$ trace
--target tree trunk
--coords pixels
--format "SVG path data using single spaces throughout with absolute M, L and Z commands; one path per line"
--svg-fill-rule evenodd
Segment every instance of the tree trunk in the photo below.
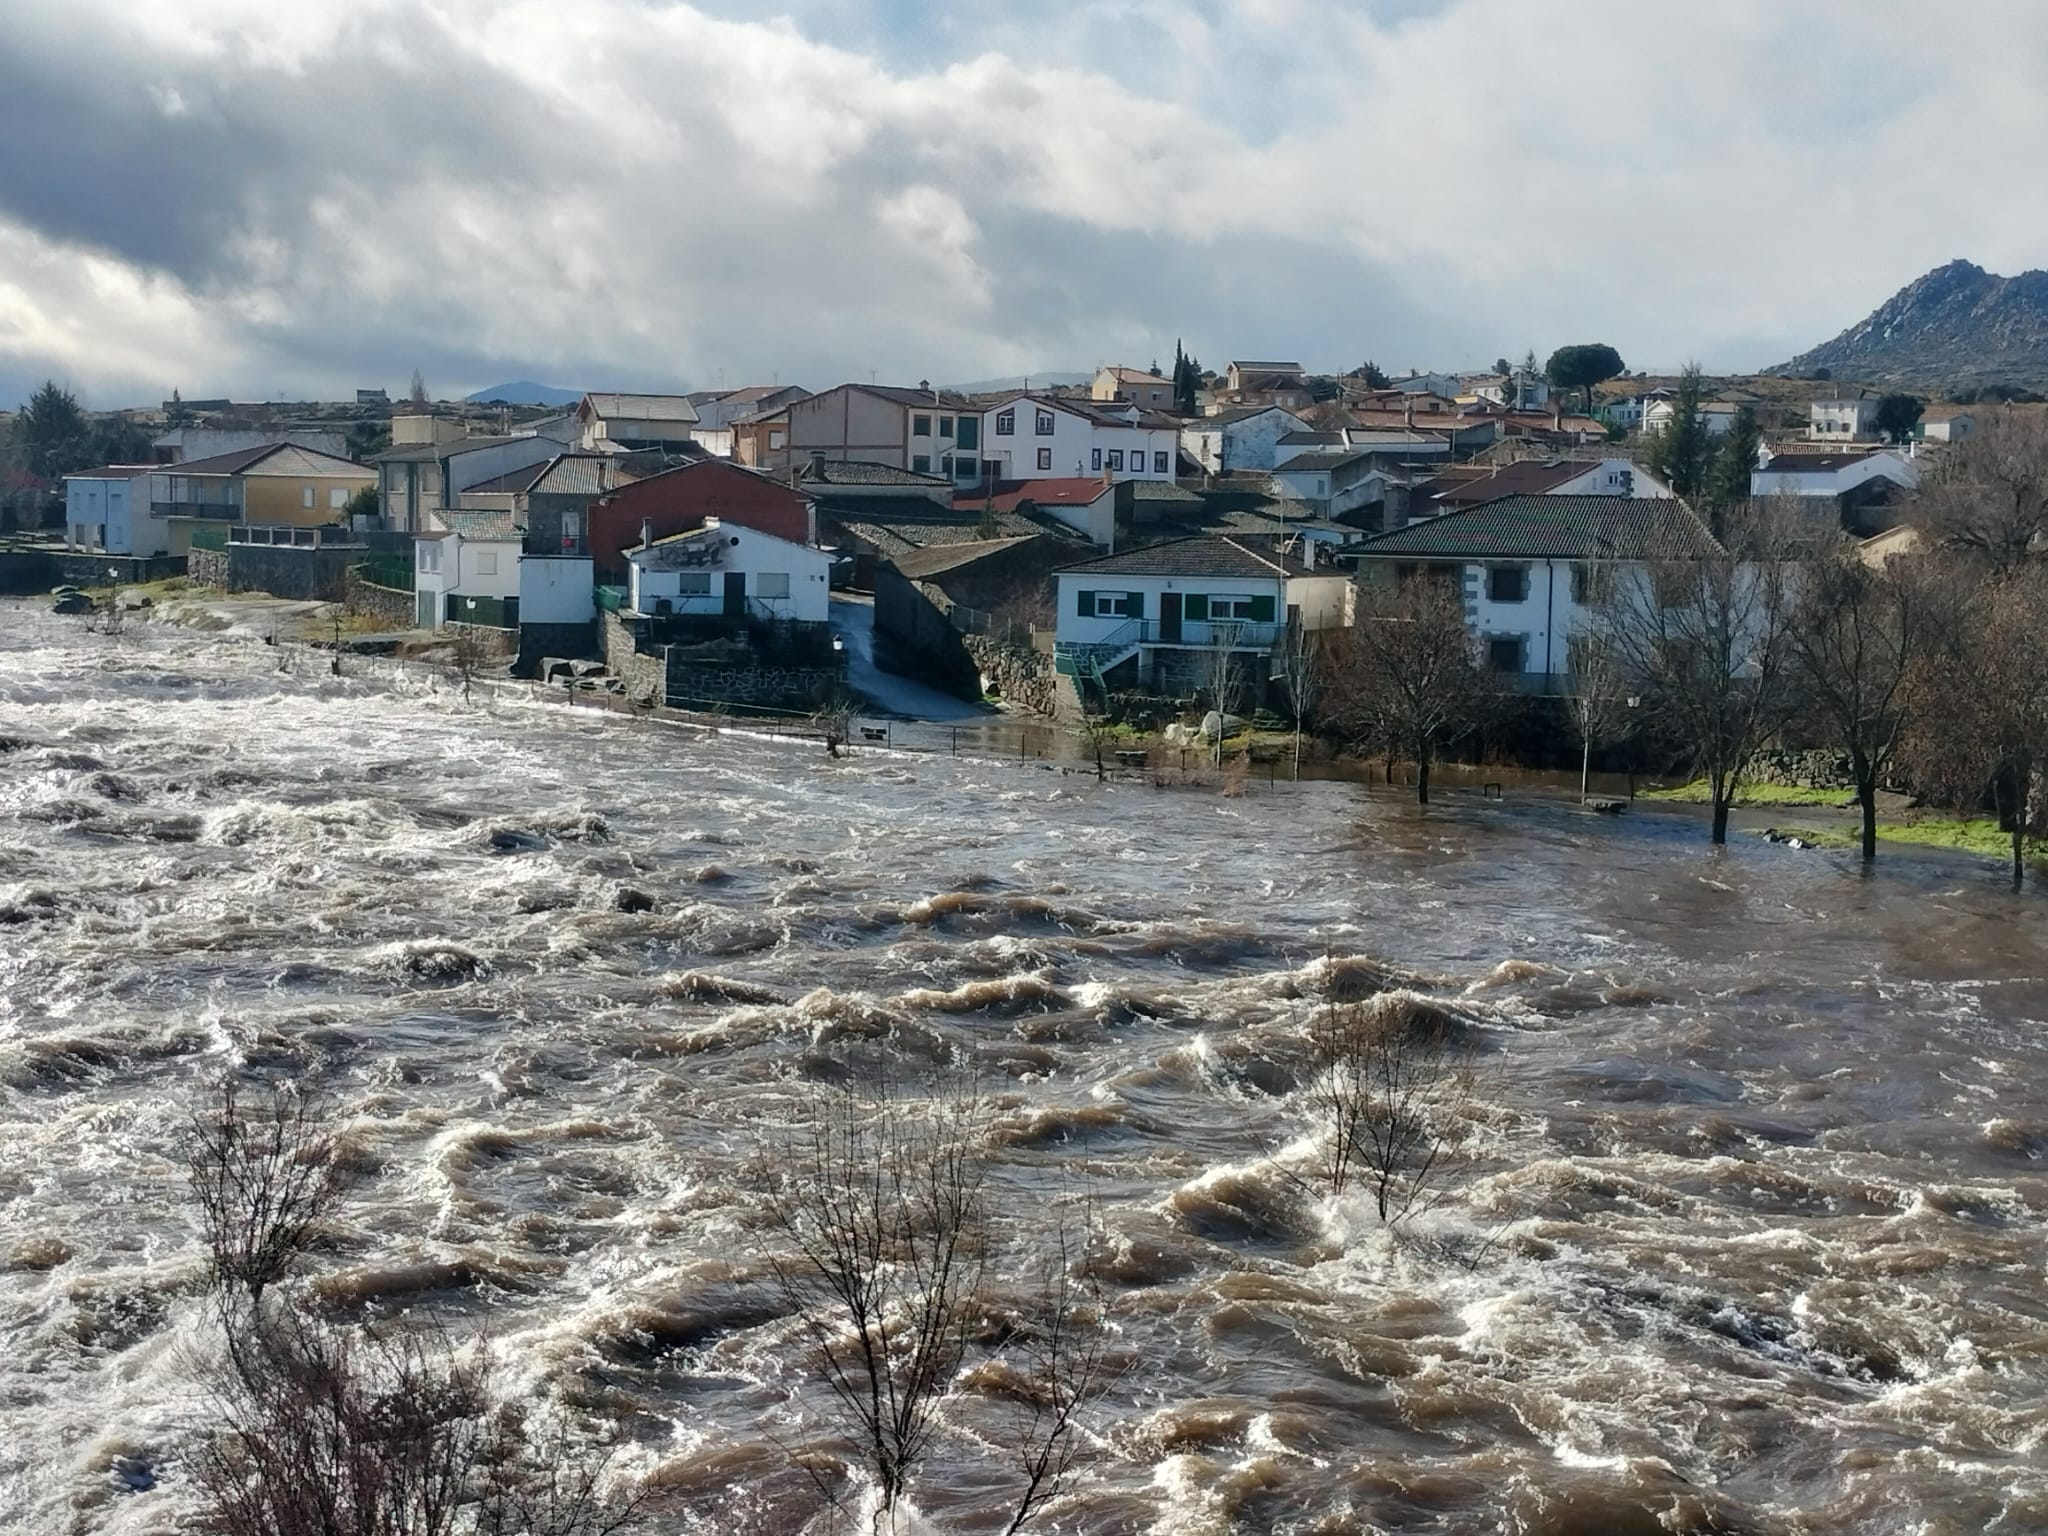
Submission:
M 1865 862 L 1875 861 L 1877 853 L 1877 820 L 1875 799 L 1877 784 L 1875 769 L 1868 763 L 1859 758 L 1854 764 L 1858 801 L 1861 811 L 1861 856 Z
M 2033 770 L 2030 757 L 2022 756 L 2016 776 L 2012 830 L 2012 879 L 2016 889 L 2024 884 L 2024 845 L 2029 816 L 2030 793 Z
M 1301 756 L 1301 724 L 1298 717 L 1294 735 L 1292 774 L 1292 778 L 1298 781 Z
M 1583 739 L 1582 745 L 1581 798 L 1582 805 L 1587 802 L 1588 794 L 1590 754 L 1590 739 Z
M 1430 756 L 1427 747 L 1420 747 L 1417 752 L 1417 781 L 1418 803 L 1427 805 L 1429 801 Z
M 1718 847 L 1727 843 L 1728 824 L 1732 798 L 1732 788 L 1726 775 L 1717 770 L 1710 775 L 1710 796 L 1712 809 L 1711 842 Z

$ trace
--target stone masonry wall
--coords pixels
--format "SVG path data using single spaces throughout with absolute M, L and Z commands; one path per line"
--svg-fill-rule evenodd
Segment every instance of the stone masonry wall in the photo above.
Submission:
M 1051 657 L 1029 647 L 996 641 L 985 636 L 963 635 L 962 642 L 980 670 L 986 691 L 994 693 L 1010 705 L 1045 717 L 1059 713 L 1059 680 Z
M 345 576 L 344 605 L 349 612 L 371 616 L 395 629 L 412 629 L 417 623 L 416 595 L 411 591 L 387 587 L 364 580 L 356 570 L 350 570 Z
M 607 612 L 601 615 L 603 657 L 608 671 L 623 681 L 628 696 L 635 699 L 661 701 L 667 690 L 666 669 L 663 657 L 658 654 L 641 655 L 636 649 L 633 635 L 614 614 Z
M 195 548 L 188 553 L 186 575 L 193 584 L 223 590 L 227 588 L 229 577 L 228 554 L 223 550 L 218 551 Z
M 667 697 L 677 708 L 696 709 L 722 704 L 805 715 L 845 691 L 845 677 L 842 669 L 762 665 L 746 666 L 694 663 L 672 653 L 667 673 Z

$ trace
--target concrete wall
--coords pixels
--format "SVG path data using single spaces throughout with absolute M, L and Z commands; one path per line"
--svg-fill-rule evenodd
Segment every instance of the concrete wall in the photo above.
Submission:
M 784 484 L 724 461 L 714 460 L 680 467 L 618 489 L 591 506 L 588 517 L 588 546 L 600 582 L 625 584 L 624 550 L 638 545 L 644 522 L 656 539 L 694 530 L 713 517 L 801 545 L 815 540 L 815 517 L 810 499 Z
M 823 451 L 829 459 L 868 461 L 907 468 L 908 412 L 903 406 L 847 384 L 789 405 L 785 448 L 768 452 L 763 459 L 768 468 L 784 468 L 807 461 L 813 451 Z
M 531 672 L 542 657 L 596 658 L 601 648 L 594 621 L 577 624 L 530 624 L 522 620 L 518 634 L 518 653 L 514 670 L 524 673 Z
M 525 555 L 518 560 L 518 590 L 522 626 L 589 625 L 595 614 L 593 563 L 588 557 L 560 557 Z
M 909 580 L 885 561 L 875 567 L 874 630 L 895 648 L 895 659 L 937 685 L 964 698 L 979 699 L 981 668 L 935 596 L 937 589 Z
M 233 544 L 228 547 L 225 589 L 232 592 L 260 591 L 276 597 L 339 602 L 344 600 L 346 576 L 350 567 L 362 559 L 362 550 L 345 546 L 309 548 L 305 547 Z
M 358 475 L 313 476 L 248 474 L 243 477 L 244 521 L 256 525 L 268 524 L 305 527 L 342 522 L 345 502 L 360 488 L 377 484 L 376 472 L 365 466 Z M 313 506 L 305 506 L 307 492 L 311 493 Z

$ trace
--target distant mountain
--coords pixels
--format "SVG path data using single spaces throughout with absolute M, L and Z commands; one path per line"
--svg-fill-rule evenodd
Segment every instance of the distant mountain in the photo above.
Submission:
M 467 403 L 492 403 L 554 407 L 574 405 L 582 399 L 583 391 L 555 387 L 527 380 L 493 386 L 473 392 L 464 398 Z
M 1933 392 L 1968 385 L 2007 384 L 2048 389 L 2048 272 L 2033 270 L 2008 278 L 1989 273 L 1969 261 L 1955 260 L 1910 283 L 1867 318 L 1826 343 L 1765 372 L 1805 377 L 1825 368 L 1833 378 Z
M 1036 389 L 1089 383 L 1094 377 L 1092 373 L 1050 373 L 985 380 L 942 386 L 952 391 L 969 394 L 992 393 L 1028 387 Z

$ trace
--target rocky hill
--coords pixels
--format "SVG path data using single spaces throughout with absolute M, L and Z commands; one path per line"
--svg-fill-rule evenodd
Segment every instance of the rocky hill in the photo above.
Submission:
M 2048 272 L 2034 270 L 2008 278 L 1989 273 L 1969 261 L 1956 260 L 1913 281 L 1867 318 L 1830 341 L 1766 372 L 1809 376 L 1824 368 L 1835 378 L 1935 393 L 1995 383 L 2048 390 Z

